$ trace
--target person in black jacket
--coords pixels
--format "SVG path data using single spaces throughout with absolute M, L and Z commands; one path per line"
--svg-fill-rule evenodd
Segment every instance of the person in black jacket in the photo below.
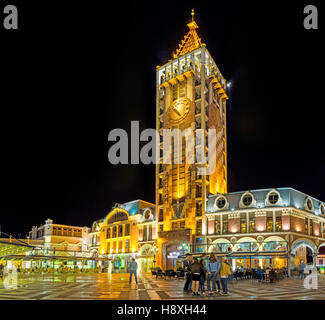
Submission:
M 206 279 L 206 261 L 205 263 L 206 255 L 205 257 L 204 255 L 200 261 L 201 266 L 200 281 L 199 288 L 202 294 L 205 292 L 205 288 L 204 284 Z
M 194 261 L 191 267 L 192 267 L 192 272 L 191 270 L 192 277 L 193 291 L 193 295 L 195 296 L 199 296 L 200 294 L 198 293 L 199 287 L 200 278 L 202 271 L 202 265 L 198 260 L 197 258 L 194 258 Z
M 188 254 L 186 254 L 186 258 L 183 262 L 184 269 L 186 273 L 186 279 L 184 287 L 184 292 L 190 292 L 191 290 L 192 282 L 191 271 L 191 267 L 193 258 L 192 255 Z

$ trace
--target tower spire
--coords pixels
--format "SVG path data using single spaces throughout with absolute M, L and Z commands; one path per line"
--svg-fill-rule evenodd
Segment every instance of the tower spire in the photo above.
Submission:
M 176 52 L 173 56 L 173 58 L 176 58 L 180 56 L 198 48 L 202 46 L 201 39 L 198 35 L 196 31 L 197 28 L 198 30 L 198 26 L 196 23 L 194 19 L 194 15 L 195 15 L 194 9 L 192 9 L 191 14 L 192 18 L 190 22 L 187 25 L 189 29 L 189 31 L 179 45 L 178 50 L 177 48 Z

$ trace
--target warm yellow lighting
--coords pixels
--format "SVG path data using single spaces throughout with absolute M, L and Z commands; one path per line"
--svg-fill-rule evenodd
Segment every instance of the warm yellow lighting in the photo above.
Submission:
M 257 228 L 255 228 L 259 231 L 264 231 L 265 230 L 265 226 L 263 224 L 261 225 L 257 225 Z
M 192 17 L 192 21 L 191 22 L 187 24 L 188 28 L 190 29 L 188 33 L 181 42 L 173 57 L 176 58 L 182 55 L 200 47 L 203 45 L 195 29 L 199 28 L 198 27 L 198 26 L 194 20 L 194 10 L 193 8 L 191 13 Z
M 288 223 L 283 223 L 282 228 L 285 232 L 286 231 L 290 229 L 290 224 Z
M 135 248 L 132 248 L 132 252 L 134 253 L 135 252 Z

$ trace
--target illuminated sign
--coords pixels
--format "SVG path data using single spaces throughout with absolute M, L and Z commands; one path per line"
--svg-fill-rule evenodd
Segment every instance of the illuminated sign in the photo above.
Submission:
M 167 258 L 172 259 L 177 259 L 179 255 L 179 252 L 169 252 L 168 256 L 167 257 Z

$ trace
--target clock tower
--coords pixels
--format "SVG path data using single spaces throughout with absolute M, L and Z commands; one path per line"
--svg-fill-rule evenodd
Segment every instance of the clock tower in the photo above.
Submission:
M 209 52 L 197 33 L 198 26 L 194 19 L 194 10 L 192 10 L 192 19 L 187 25 L 189 30 L 171 59 L 164 66 L 157 66 L 156 75 L 156 128 L 160 135 L 160 162 L 156 167 L 156 201 L 158 232 L 158 246 L 157 264 L 167 269 L 175 267 L 177 255 L 182 253 L 181 248 L 185 246 L 196 246 L 196 252 L 200 245 L 206 243 L 207 223 L 205 215 L 206 199 L 210 195 L 227 193 L 227 154 L 226 131 L 226 82 Z M 197 148 L 197 141 L 201 138 L 200 145 L 204 155 L 208 154 L 209 146 L 208 129 L 216 129 L 216 166 L 215 171 L 200 175 L 198 169 L 205 170 L 196 158 L 193 163 L 186 163 L 186 137 L 180 133 L 186 129 L 192 129 Z M 178 130 L 176 135 L 172 135 L 170 149 L 170 162 L 164 163 L 163 155 L 164 129 Z

